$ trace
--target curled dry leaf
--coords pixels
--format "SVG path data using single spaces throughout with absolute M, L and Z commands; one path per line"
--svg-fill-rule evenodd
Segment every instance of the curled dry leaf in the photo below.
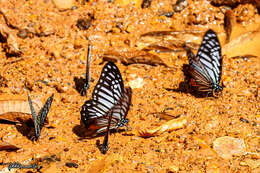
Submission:
M 88 172 L 95 173 L 100 173 L 107 172 L 107 168 L 108 170 L 109 166 L 112 166 L 115 162 L 119 162 L 123 163 L 123 159 L 121 155 L 117 154 L 110 154 L 112 155 L 107 155 L 99 160 L 94 162 L 91 166 L 89 170 L 88 171 Z
M 185 126 L 187 123 L 187 119 L 182 117 L 180 118 L 171 120 L 167 122 L 156 128 L 149 130 L 140 130 L 138 133 L 139 136 L 144 137 L 150 137 L 157 136 L 164 132 L 171 132 L 171 131 L 185 127 Z
M 231 35 L 232 31 L 232 29 L 234 26 L 236 21 L 235 21 L 236 19 L 234 15 L 232 10 L 228 10 L 225 12 L 224 19 L 224 27 L 226 34 L 226 42 L 227 44 L 230 40 Z
M 238 6 L 240 4 L 245 4 L 249 3 L 255 5 L 256 5 L 257 8 L 260 8 L 260 4 L 259 0 L 241 0 L 243 1 L 239 0 L 212 0 L 211 3 L 215 6 L 226 6 L 233 7 L 233 8 Z
M 17 146 L 10 144 L 6 142 L 0 142 L 0 151 L 5 150 L 18 150 L 19 148 Z
M 253 159 L 246 158 L 245 160 L 240 162 L 240 165 L 243 166 L 248 166 L 253 169 L 260 167 L 260 159 L 255 160 Z
M 260 55 L 260 50 L 258 47 L 258 46 L 260 43 L 260 31 L 253 31 L 251 32 L 247 32 L 238 36 L 238 37 L 233 38 L 229 43 L 223 46 L 222 51 L 227 57 L 240 57 L 241 55 L 245 55 L 256 56 Z M 254 54 L 251 53 L 254 52 Z
M 188 34 L 199 35 L 203 33 L 204 33 L 204 31 L 196 30 L 186 30 L 182 31 L 154 31 L 146 33 L 142 35 L 141 36 L 141 37 L 148 36 L 158 36 L 173 35 L 179 35 Z
M 32 118 L 31 113 L 31 112 L 28 101 L 24 99 L 13 99 L 1 100 L 1 97 L 0 99 L 0 120 L 3 120 L 14 123 L 25 122 Z M 36 113 L 38 113 L 42 106 L 42 103 L 38 100 L 34 100 L 33 103 Z
M 0 36 L 1 34 L 3 38 L 6 39 L 6 44 L 7 42 L 6 48 L 6 52 L 9 54 L 19 55 L 21 54 L 21 50 L 19 48 L 16 38 L 7 27 L 1 24 L 0 25 Z
M 158 65 L 162 65 L 166 67 L 168 66 L 163 62 L 159 56 L 149 53 L 145 51 L 139 51 L 135 50 L 137 51 L 125 52 L 123 53 L 112 51 L 108 53 L 103 56 L 103 60 L 113 61 L 113 62 L 117 61 L 121 61 L 122 63 L 127 65 L 134 64 L 141 64 L 154 65 L 152 66 Z

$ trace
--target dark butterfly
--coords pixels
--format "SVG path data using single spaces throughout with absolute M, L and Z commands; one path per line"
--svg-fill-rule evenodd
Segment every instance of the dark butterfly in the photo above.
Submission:
M 33 119 L 34 126 L 35 128 L 35 137 L 31 138 L 34 140 L 37 140 L 39 137 L 44 124 L 44 122 L 46 118 L 52 103 L 54 96 L 54 94 L 51 95 L 47 100 L 44 105 L 40 110 L 38 114 L 38 116 L 36 116 L 35 110 L 34 110 L 31 99 L 29 93 L 28 94 L 28 100 L 32 115 Z
M 91 47 L 92 46 L 88 45 L 88 52 L 87 59 L 86 72 L 86 76 L 83 86 L 80 91 L 81 96 L 85 96 L 86 95 L 86 91 L 89 87 L 90 79 L 91 78 L 90 74 L 90 70 L 91 56 Z
M 126 125 L 130 121 L 126 117 L 128 112 L 131 101 L 131 94 L 132 96 L 131 88 L 124 88 L 123 80 L 119 70 L 116 65 L 112 62 L 108 62 L 103 68 L 99 80 L 96 85 L 93 92 L 91 100 L 86 101 L 82 107 L 81 114 L 81 120 L 86 128 L 90 131 L 94 132 L 94 134 L 100 134 L 106 132 L 106 135 L 103 143 L 100 149 L 104 155 L 108 149 L 108 137 L 111 130 L 118 130 L 118 128 Z
M 221 79 L 222 71 L 222 62 L 221 49 L 219 41 L 216 34 L 213 30 L 209 29 L 205 34 L 202 42 L 197 54 L 197 56 L 194 55 L 190 49 L 186 46 L 185 47 L 188 57 L 189 61 L 189 65 L 184 69 L 184 72 L 190 83 L 191 87 L 200 92 L 205 92 L 208 94 L 212 94 L 220 92 L 223 88 L 219 84 Z

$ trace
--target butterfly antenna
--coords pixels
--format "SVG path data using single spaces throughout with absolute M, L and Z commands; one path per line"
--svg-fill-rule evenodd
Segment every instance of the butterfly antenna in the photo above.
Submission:
M 28 100 L 32 116 L 34 124 L 35 130 L 35 135 L 36 141 L 40 135 L 40 131 L 37 125 L 38 123 L 36 122 L 38 122 L 35 110 L 32 104 L 32 102 L 29 92 L 27 93 L 28 97 Z
M 185 43 L 184 48 L 187 53 L 188 59 L 193 59 L 194 56 L 195 58 L 195 54 L 191 51 L 190 47 L 188 47 Z
M 90 77 L 91 79 L 90 72 L 91 56 L 91 47 L 89 43 L 88 48 L 87 60 L 86 71 L 86 76 L 84 84 L 82 90 L 80 92 L 81 96 L 85 96 L 86 94 L 86 90 L 89 88 L 90 84 Z

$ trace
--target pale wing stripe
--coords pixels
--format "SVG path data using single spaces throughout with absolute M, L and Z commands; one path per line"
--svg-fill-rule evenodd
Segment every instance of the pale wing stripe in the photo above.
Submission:
M 213 64 L 210 63 L 212 62 L 210 62 L 205 59 L 200 59 L 202 64 L 205 66 L 206 66 L 211 69 L 213 68 Z

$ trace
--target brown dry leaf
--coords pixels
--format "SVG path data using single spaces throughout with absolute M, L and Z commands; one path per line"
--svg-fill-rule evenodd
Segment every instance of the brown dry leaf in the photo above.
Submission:
M 103 60 L 114 61 L 120 61 L 124 64 L 128 65 L 133 64 L 141 64 L 154 65 L 152 66 L 158 65 L 162 65 L 166 67 L 168 67 L 161 59 L 159 56 L 149 53 L 145 51 L 140 51 L 135 50 L 127 52 L 122 53 L 113 51 L 111 51 L 103 56 Z
M 240 139 L 228 136 L 223 136 L 225 137 L 220 137 L 216 139 L 213 143 L 213 147 L 214 149 L 221 158 L 226 159 L 231 159 L 233 155 L 243 155 L 246 151 L 245 143 L 243 139 Z
M 17 146 L 10 144 L 6 142 L 0 142 L 0 151 L 5 150 L 18 150 L 19 148 Z
M 226 34 L 226 42 L 227 44 L 230 40 L 230 38 L 232 31 L 232 29 L 236 21 L 235 21 L 236 19 L 232 10 L 228 10 L 225 12 L 224 21 L 224 27 Z
M 148 36 L 158 36 L 173 35 L 181 35 L 188 34 L 199 35 L 203 33 L 204 33 L 204 31 L 196 30 L 188 30 L 184 31 L 154 31 L 146 33 L 142 35 L 141 36 L 141 37 Z
M 13 99 L 1 100 L 1 97 L 0 100 L 0 120 L 3 120 L 8 121 L 14 123 L 25 122 L 30 119 L 32 118 L 31 113 L 31 112 L 28 101 L 24 99 Z M 38 100 L 33 100 L 32 103 L 35 109 L 36 113 L 38 113 L 42 106 L 42 103 Z
M 167 122 L 156 128 L 149 130 L 142 130 L 138 131 L 138 135 L 142 137 L 148 137 L 157 136 L 164 132 L 171 132 L 171 131 L 185 127 L 185 126 L 187 123 L 187 119 L 182 117 L 180 118 L 171 120 Z
M 223 53 L 224 54 L 228 57 L 238 57 L 242 55 L 248 55 L 255 56 L 259 55 L 260 53 L 260 49 L 259 51 L 258 46 L 260 43 L 260 32 L 258 31 L 253 31 L 251 32 L 247 32 L 243 34 L 243 33 L 236 37 L 232 39 L 231 40 L 228 44 L 224 45 L 222 49 Z M 252 52 L 254 52 L 254 54 L 252 55 Z
M 94 164 L 92 164 L 89 170 L 88 171 L 88 172 L 95 173 L 100 173 L 107 172 L 107 170 L 111 164 L 112 165 L 115 162 L 119 162 L 123 163 L 123 159 L 121 155 L 117 154 L 111 154 L 113 155 L 108 155 L 104 157 L 99 160 L 94 162 Z
M 13 35 L 7 27 L 1 24 L 0 25 L 0 33 L 2 36 L 2 37 L 6 39 L 7 47 L 7 53 L 17 55 L 21 54 L 21 50 L 19 48 L 18 43 L 15 36 Z
M 248 166 L 253 169 L 260 167 L 260 159 L 255 160 L 247 158 L 243 161 L 239 163 L 241 164 L 239 165 L 244 166 Z

